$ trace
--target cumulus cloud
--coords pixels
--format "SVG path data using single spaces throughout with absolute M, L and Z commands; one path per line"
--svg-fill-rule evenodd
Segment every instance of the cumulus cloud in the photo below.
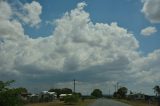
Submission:
M 145 36 L 149 36 L 157 32 L 157 29 L 154 27 L 150 26 L 148 27 L 147 27 L 141 30 L 141 34 Z
M 19 83 L 26 86 L 38 84 L 37 86 L 43 86 L 48 87 L 54 83 L 54 85 L 58 85 L 61 83 L 66 84 L 75 78 L 82 83 L 87 83 L 88 88 L 93 84 L 100 86 L 105 85 L 101 83 L 110 82 L 114 82 L 119 81 L 128 83 L 137 81 L 138 78 L 143 77 L 139 74 L 145 75 L 149 77 L 151 72 L 159 72 L 156 71 L 159 67 L 156 66 L 158 60 L 155 59 L 159 57 L 158 51 L 150 54 L 146 57 L 141 56 L 138 50 L 139 44 L 133 34 L 128 32 L 127 29 L 118 26 L 116 22 L 110 24 L 104 23 L 92 23 L 89 13 L 82 9 L 87 5 L 84 3 L 79 3 L 77 7 L 69 12 L 67 12 L 60 18 L 56 20 L 56 26 L 53 34 L 47 37 L 41 37 L 34 39 L 30 38 L 24 34 L 24 30 L 19 20 L 13 19 L 10 15 L 6 15 L 0 24 L 0 78 L 4 80 L 5 79 L 12 78 L 17 79 Z M 142 65 L 144 65 L 146 58 L 149 69 L 143 70 L 144 74 L 141 73 Z M 154 56 L 158 56 L 154 59 L 153 58 Z M 81 90 L 85 89 L 82 86 Z M 8 19 L 12 18 L 12 20 Z M 154 81 L 155 79 L 151 79 Z
M 12 12 L 11 8 L 8 3 L 0 1 L 0 19 L 9 19 L 12 14 Z
M 40 14 L 41 16 L 42 10 L 42 6 L 38 3 L 40 2 L 33 1 L 30 3 L 25 3 L 25 4 L 20 6 L 21 8 L 21 12 L 18 11 L 16 14 L 24 23 L 30 25 L 32 27 L 38 27 L 38 26 L 41 21 Z
M 11 40 L 16 40 L 20 39 L 24 37 L 23 34 L 24 36 L 24 30 L 21 24 L 22 23 L 18 23 L 20 22 L 14 19 L 11 18 L 13 18 L 12 15 L 13 17 L 13 12 L 10 5 L 6 2 L 4 1 L 0 1 L 0 41 Z
M 142 11 L 148 20 L 152 23 L 160 23 L 160 0 L 142 0 L 143 4 L 143 7 L 141 11 Z
M 160 67 L 158 64 L 160 63 L 159 58 L 160 60 L 160 50 L 155 50 L 154 52 L 150 53 L 145 57 L 142 57 L 133 62 L 133 66 L 136 67 L 132 69 L 133 72 L 132 75 L 139 80 L 138 81 L 137 83 L 141 83 L 139 84 L 145 83 L 149 84 L 157 82 L 155 83 L 157 83 L 159 79 L 159 77 L 160 77 L 158 73 L 159 73 L 158 71 Z M 140 71 L 137 71 L 138 70 Z M 133 74 L 134 73 L 136 74 Z

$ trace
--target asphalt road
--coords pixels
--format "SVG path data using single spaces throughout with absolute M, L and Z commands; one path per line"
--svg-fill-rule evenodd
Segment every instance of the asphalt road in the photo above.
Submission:
M 99 99 L 97 100 L 92 104 L 88 106 L 132 106 L 127 104 L 126 104 L 116 101 L 108 99 Z

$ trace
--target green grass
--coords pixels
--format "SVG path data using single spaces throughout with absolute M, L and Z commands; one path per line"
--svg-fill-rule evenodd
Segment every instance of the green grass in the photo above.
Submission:
M 132 106 L 157 106 L 157 104 L 155 103 L 153 103 L 149 105 L 147 102 L 148 101 L 140 100 L 125 100 L 119 99 L 116 101 L 118 101 L 128 104 Z
M 44 103 L 40 103 L 28 104 L 24 106 L 87 106 L 95 101 L 94 99 L 88 99 L 86 100 L 77 102 L 79 103 L 73 104 L 65 104 L 65 103 L 58 100 L 53 101 L 53 102 Z

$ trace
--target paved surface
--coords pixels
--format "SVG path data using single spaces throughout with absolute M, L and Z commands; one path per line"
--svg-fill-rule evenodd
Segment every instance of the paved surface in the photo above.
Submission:
M 92 104 L 88 106 L 132 106 L 127 104 L 126 104 L 116 101 L 108 99 L 99 99 L 97 100 Z

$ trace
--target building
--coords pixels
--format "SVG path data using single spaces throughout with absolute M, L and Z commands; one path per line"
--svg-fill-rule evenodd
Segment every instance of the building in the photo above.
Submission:
M 60 94 L 59 97 L 60 101 L 63 101 L 66 96 L 71 96 L 73 94 Z
M 135 93 L 137 94 L 132 94 L 128 95 L 128 99 L 141 100 L 145 100 L 146 95 L 141 93 Z
M 39 95 L 40 102 L 47 102 L 52 101 L 56 99 L 57 99 L 57 94 L 54 92 L 42 91 Z

